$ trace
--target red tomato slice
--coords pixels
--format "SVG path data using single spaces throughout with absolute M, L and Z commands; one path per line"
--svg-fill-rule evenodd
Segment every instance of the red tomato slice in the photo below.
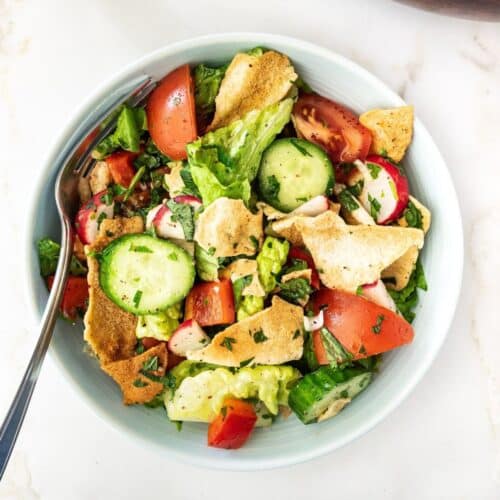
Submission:
M 296 259 L 306 261 L 308 268 L 312 270 L 311 277 L 311 284 L 313 288 L 318 289 L 320 288 L 320 281 L 319 276 L 312 257 L 307 251 L 296 246 L 292 246 L 289 251 L 288 256 L 288 260 Z
M 370 131 L 360 124 L 356 115 L 345 107 L 322 96 L 311 94 L 305 94 L 300 96 L 293 109 L 293 117 L 295 126 L 299 136 L 322 147 L 329 155 L 333 163 L 346 162 L 351 162 L 357 159 L 364 160 L 369 152 L 372 139 Z
M 237 399 L 227 399 L 224 403 L 221 412 L 210 425 L 208 431 L 208 445 L 214 447 L 229 449 L 236 449 L 241 447 L 248 439 L 254 428 L 257 418 L 256 414 L 251 404 Z
M 317 330 L 312 332 L 312 340 L 314 353 L 319 364 L 321 365 L 325 365 L 329 364 L 329 362 L 325 347 L 324 346 L 320 331 Z
M 80 276 L 69 276 L 67 280 L 65 289 L 60 307 L 60 309 L 64 317 L 73 321 L 77 318 L 78 311 L 83 311 L 87 308 L 88 298 L 89 296 L 87 278 Z M 48 288 L 51 290 L 55 276 L 49 276 L 47 279 Z
M 410 324 L 397 314 L 362 297 L 342 291 L 323 288 L 313 295 L 312 299 L 313 309 L 316 315 L 323 308 L 325 326 L 347 351 L 354 355 L 354 359 L 358 359 L 381 353 L 411 342 L 413 339 L 414 333 Z
M 206 282 L 197 284 L 192 288 L 187 297 L 185 303 L 185 311 L 184 320 L 194 319 L 202 326 L 208 326 L 233 323 L 235 320 L 235 312 L 233 291 L 231 281 L 226 279 L 218 282 Z
M 118 184 L 125 188 L 128 188 L 135 174 L 133 162 L 138 155 L 139 154 L 126 151 L 119 151 L 112 154 L 105 159 L 112 177 L 115 184 Z
M 158 85 L 149 98 L 146 109 L 147 113 L 148 126 L 151 137 L 158 148 L 173 160 L 181 160 L 187 157 L 185 146 L 196 139 L 197 133 L 194 92 L 194 86 L 188 65 L 184 65 L 169 73 Z

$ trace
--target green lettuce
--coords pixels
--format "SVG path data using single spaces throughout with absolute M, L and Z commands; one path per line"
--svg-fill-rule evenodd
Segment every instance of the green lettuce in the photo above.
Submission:
M 56 270 L 60 251 L 60 245 L 49 238 L 44 238 L 39 240 L 37 245 L 40 269 L 40 272 L 43 277 L 46 277 L 54 274 Z M 72 255 L 69 272 L 73 275 L 85 275 L 87 272 L 87 268 L 74 256 Z
M 261 250 L 256 258 L 258 268 L 259 278 L 266 293 L 270 292 L 276 287 L 277 283 L 276 277 L 281 271 L 286 262 L 290 246 L 289 242 L 285 240 L 282 241 L 277 238 L 271 236 L 267 236 Z
M 227 126 L 208 133 L 199 139 L 187 145 L 188 160 L 192 177 L 201 194 L 205 206 L 220 197 L 225 197 L 241 199 L 248 203 L 251 192 L 250 184 L 256 176 L 263 151 L 267 148 L 289 120 L 293 104 L 293 99 L 286 99 L 260 110 L 255 110 L 250 112 L 241 119 L 234 122 Z
M 168 415 L 171 420 L 182 421 L 211 422 L 220 412 L 226 398 L 231 397 L 243 399 L 256 398 L 264 404 L 272 415 L 277 415 L 280 405 L 288 405 L 289 386 L 301 376 L 298 370 L 290 366 L 266 366 L 246 367 L 235 370 L 211 365 L 205 366 L 199 363 L 194 363 L 195 370 L 191 370 L 193 362 L 185 360 L 170 372 L 175 379 L 176 391 L 166 391 L 165 402 Z
M 201 64 L 195 67 L 194 72 L 195 100 L 197 119 L 202 128 L 209 124 L 215 111 L 215 99 L 217 95 L 223 78 L 227 69 L 228 64 L 218 67 L 211 67 Z
M 251 316 L 264 309 L 264 297 L 255 296 L 247 295 L 243 296 L 237 308 L 237 321 L 240 321 L 250 316 Z
M 119 148 L 121 148 L 127 151 L 136 152 L 140 152 L 140 140 L 142 133 L 148 129 L 145 108 L 134 108 L 124 105 L 119 113 L 115 129 L 113 133 L 102 140 L 95 148 L 92 153 L 93 158 L 100 160 L 106 157 Z
M 161 341 L 165 341 L 169 339 L 172 334 L 179 326 L 179 321 L 182 316 L 182 312 L 181 303 L 178 303 L 157 314 L 139 316 L 136 329 L 136 334 L 137 338 L 151 337 Z
M 197 273 L 199 278 L 204 281 L 214 281 L 218 279 L 218 258 L 212 255 L 197 244 L 195 244 L 195 264 Z

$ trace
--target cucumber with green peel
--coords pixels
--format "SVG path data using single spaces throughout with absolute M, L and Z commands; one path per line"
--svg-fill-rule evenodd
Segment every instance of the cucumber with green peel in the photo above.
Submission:
M 334 183 L 334 171 L 329 158 L 325 152 L 316 145 L 302 139 L 294 138 L 283 138 L 275 141 L 267 148 L 262 157 L 258 175 L 259 188 L 263 200 L 275 208 L 285 212 L 290 212 L 311 199 L 319 195 L 330 196 Z
M 341 369 L 328 366 L 323 366 L 317 370 L 306 375 L 296 383 L 289 393 L 289 406 L 304 424 L 316 422 L 336 403 L 340 403 L 339 410 L 347 403 L 368 386 L 372 378 L 372 372 L 361 368 L 353 367 L 348 367 Z
M 116 239 L 103 249 L 100 255 L 99 277 L 100 285 L 107 297 L 122 309 L 137 315 L 156 314 L 177 303 L 186 297 L 194 283 L 195 275 L 195 269 L 192 257 L 183 249 L 171 242 L 145 234 L 128 234 Z

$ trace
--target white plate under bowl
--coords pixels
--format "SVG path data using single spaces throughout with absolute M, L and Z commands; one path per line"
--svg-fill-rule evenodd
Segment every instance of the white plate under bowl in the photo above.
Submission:
M 458 202 L 448 170 L 434 142 L 421 122 L 416 118 L 413 142 L 404 161 L 412 192 L 433 212 L 432 225 L 422 256 L 430 291 L 422 293 L 415 325 L 415 342 L 385 356 L 380 372 L 371 385 L 335 418 L 316 425 L 304 426 L 294 417 L 278 422 L 269 429 L 256 431 L 246 446 L 236 451 L 217 450 L 206 446 L 206 425 L 185 423 L 181 433 L 167 421 L 163 411 L 123 406 L 119 389 L 109 377 L 99 370 L 97 363 L 85 353 L 81 328 L 58 321 L 50 351 L 64 375 L 79 393 L 110 425 L 169 459 L 178 459 L 209 467 L 238 470 L 266 469 L 301 462 L 332 451 L 360 436 L 379 422 L 407 396 L 428 369 L 443 342 L 451 323 L 460 289 L 463 263 L 463 236 Z M 158 78 L 182 64 L 221 63 L 230 59 L 235 53 L 258 45 L 281 51 L 289 56 L 298 72 L 318 93 L 343 103 L 359 113 L 372 108 L 404 105 L 403 100 L 379 80 L 358 65 L 328 50 L 300 40 L 267 34 L 249 33 L 232 33 L 202 37 L 170 45 L 154 52 L 131 64 L 94 92 L 62 130 L 47 158 L 35 193 L 26 228 L 27 274 L 27 292 L 36 317 L 40 318 L 47 299 L 47 291 L 40 277 L 36 251 L 36 241 L 43 236 L 59 238 L 59 225 L 53 195 L 55 173 L 52 166 L 57 153 L 63 148 L 70 135 L 89 113 L 115 89 L 135 76 L 146 73 Z

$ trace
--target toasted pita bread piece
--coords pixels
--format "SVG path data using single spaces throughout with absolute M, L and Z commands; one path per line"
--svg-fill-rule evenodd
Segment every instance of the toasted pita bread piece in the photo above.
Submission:
M 424 240 L 423 231 L 417 229 L 388 226 L 347 225 L 339 216 L 331 212 L 326 212 L 315 218 L 298 220 L 298 229 L 301 233 L 305 244 L 312 256 L 320 275 L 321 280 L 325 286 L 355 292 L 358 286 L 376 281 L 380 278 L 381 272 L 413 246 L 422 248 Z
M 314 219 L 314 217 L 309 217 L 298 215 L 293 215 L 280 212 L 268 205 L 264 208 L 265 203 L 261 202 L 256 205 L 260 206 L 268 219 L 273 220 L 266 228 L 266 234 L 273 236 L 285 238 L 287 240 L 295 246 L 303 246 L 304 243 L 300 232 L 297 227 L 297 222 L 302 219 Z M 336 203 L 330 202 L 329 211 L 335 214 L 339 213 L 341 205 Z M 268 214 L 272 215 L 270 219 Z
M 382 278 L 389 280 L 386 287 L 399 291 L 406 287 L 418 260 L 419 252 L 417 247 L 413 247 L 397 260 L 382 272 Z M 422 228 L 425 234 L 429 230 L 431 222 L 431 212 L 414 197 L 410 196 L 410 200 L 415 206 L 422 216 Z M 409 227 L 405 217 L 401 217 L 398 221 L 398 225 L 402 227 Z
M 124 404 L 141 404 L 150 401 L 163 390 L 163 383 L 151 380 L 141 372 L 149 366 L 155 365 L 158 368 L 154 370 L 148 370 L 153 376 L 164 376 L 167 365 L 167 351 L 165 343 L 161 343 L 138 355 L 124 360 L 116 361 L 102 365 L 103 371 L 113 378 L 120 387 L 122 391 Z
M 241 258 L 243 259 L 237 259 L 219 273 L 220 277 L 225 278 L 229 278 L 233 282 L 241 278 L 248 276 L 252 276 L 252 281 L 242 291 L 242 295 L 249 295 L 262 297 L 266 295 L 265 291 L 259 279 L 257 261 L 255 260 Z
M 241 255 L 254 255 L 263 243 L 263 215 L 261 210 L 254 214 L 246 208 L 242 200 L 233 199 L 222 197 L 210 204 L 200 215 L 197 222 L 194 240 L 207 251 L 212 251 L 211 255 L 218 257 L 227 257 Z
M 108 298 L 100 287 L 99 280 L 99 261 L 91 254 L 101 251 L 113 240 L 125 234 L 134 233 L 141 233 L 144 229 L 142 217 L 133 217 L 131 218 L 124 218 L 104 219 L 100 226 L 98 237 L 92 245 L 85 247 L 88 265 L 89 305 L 84 318 L 84 337 L 102 364 L 133 357 L 136 340 L 135 331 L 137 322 L 137 318 L 132 314 L 124 311 Z
M 261 109 L 278 102 L 286 96 L 292 87 L 297 75 L 287 56 L 273 51 L 268 51 L 260 56 L 239 53 L 234 57 L 227 70 L 223 79 L 216 100 L 216 110 L 213 120 L 207 130 L 213 130 L 227 125 L 239 119 L 252 110 Z
M 412 139 L 413 129 L 413 121 L 414 117 L 413 106 L 404 106 L 402 107 L 387 109 L 374 109 L 366 112 L 359 117 L 360 123 L 370 130 L 372 134 L 371 152 L 386 155 L 398 164 L 401 161 Z
M 164 174 L 164 182 L 168 190 L 170 198 L 175 196 L 183 193 L 185 186 L 181 173 L 183 166 L 183 161 L 173 161 L 175 162 L 170 162 L 166 165 L 170 168 L 170 172 Z
M 230 326 L 215 336 L 209 345 L 199 350 L 187 352 L 187 358 L 191 360 L 208 362 L 224 366 L 239 367 L 242 362 L 247 362 L 253 364 L 276 365 L 299 359 L 302 355 L 303 349 L 303 309 L 274 296 L 270 307 Z

